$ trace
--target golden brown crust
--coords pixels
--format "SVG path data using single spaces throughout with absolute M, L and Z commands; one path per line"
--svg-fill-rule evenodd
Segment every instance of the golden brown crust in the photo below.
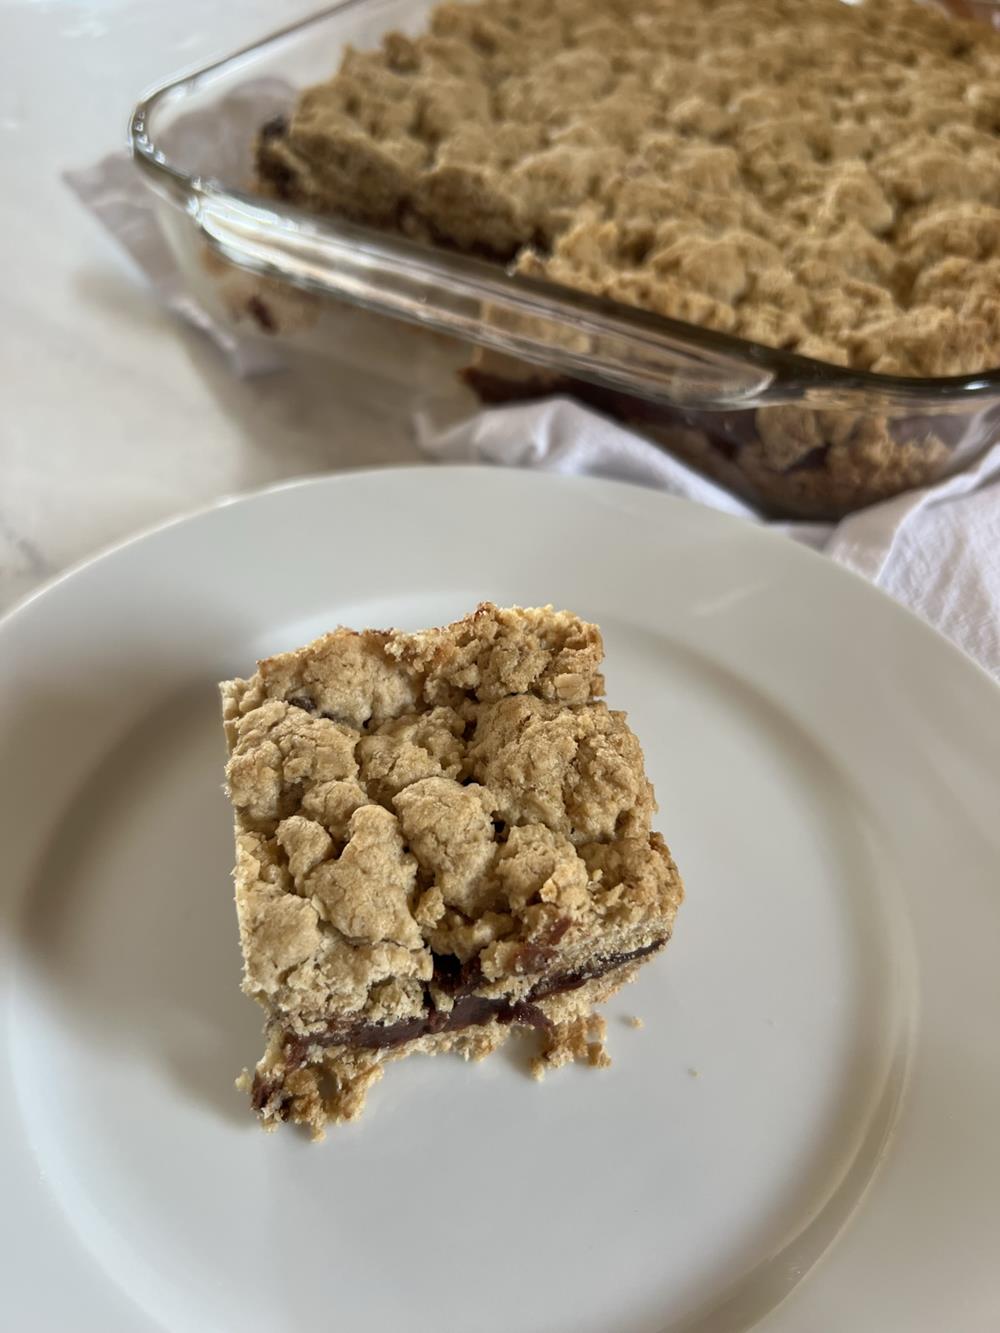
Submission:
M 334 79 L 304 91 L 288 125 L 262 135 L 258 154 L 264 187 L 303 205 L 514 261 L 522 272 L 856 369 L 912 376 L 961 374 L 1000 365 L 1000 110 L 1000 39 L 985 26 L 963 22 L 908 0 L 849 5 L 833 0 L 730 0 L 721 8 L 693 0 L 484 0 L 478 4 L 441 4 L 431 13 L 428 33 L 413 40 L 391 33 L 377 52 L 349 51 Z
M 265 660 L 254 678 L 223 683 L 224 719 L 230 754 L 227 776 L 236 819 L 236 899 L 245 964 L 244 989 L 265 1005 L 273 1035 L 265 1077 L 295 1077 L 281 1095 L 308 1119 L 326 1104 L 304 1066 L 319 1063 L 327 1079 L 342 1060 L 340 1106 L 359 1105 L 370 1067 L 384 1058 L 330 1046 L 329 1025 L 391 1026 L 449 1012 L 457 994 L 441 959 L 471 970 L 464 993 L 513 1006 L 538 994 L 543 973 L 586 979 L 598 962 L 648 952 L 668 939 L 683 891 L 675 866 L 650 821 L 654 805 L 639 746 L 624 719 L 600 701 L 602 643 L 596 627 L 552 608 L 500 610 L 488 604 L 455 625 L 418 633 L 337 630 L 298 651 Z M 472 1031 L 442 1034 L 471 1050 L 478 1039 Z M 288 1041 L 314 1054 L 288 1062 Z

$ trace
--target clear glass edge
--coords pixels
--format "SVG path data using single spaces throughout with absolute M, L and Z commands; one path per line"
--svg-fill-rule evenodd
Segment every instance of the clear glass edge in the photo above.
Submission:
M 144 92 L 129 117 L 127 142 L 132 158 L 156 190 L 187 210 L 196 226 L 202 201 L 253 210 L 257 220 L 270 213 L 276 233 L 293 229 L 319 242 L 362 247 L 368 255 L 397 267 L 410 266 L 425 276 L 451 283 L 463 280 L 482 297 L 493 294 L 528 317 L 539 317 L 538 302 L 546 302 L 545 316 L 580 329 L 579 319 L 611 336 L 633 335 L 641 345 L 660 348 L 665 354 L 687 351 L 693 358 L 724 360 L 757 374 L 753 402 L 812 390 L 866 394 L 902 405 L 935 402 L 962 407 L 1000 396 L 1000 368 L 966 375 L 928 378 L 893 376 L 848 369 L 535 279 L 507 272 L 502 266 L 413 241 L 377 229 L 318 216 L 228 186 L 213 177 L 193 176 L 169 160 L 150 134 L 149 122 L 164 103 L 183 95 L 197 83 L 224 70 L 282 40 L 348 10 L 364 6 L 369 0 L 341 0 L 224 56 L 182 72 Z M 227 245 L 227 257 L 253 270 L 281 278 L 283 272 Z M 533 361 L 550 364 L 553 347 L 537 342 Z M 632 390 L 659 400 L 656 384 L 632 382 Z M 497 346 L 497 340 L 464 331 L 459 335 L 488 346 Z M 725 406 L 736 407 L 742 394 L 730 397 Z M 604 380 L 603 367 L 595 364 L 594 372 Z M 386 307 L 388 317 L 399 318 L 398 312 Z M 432 325 L 448 332 L 448 323 Z

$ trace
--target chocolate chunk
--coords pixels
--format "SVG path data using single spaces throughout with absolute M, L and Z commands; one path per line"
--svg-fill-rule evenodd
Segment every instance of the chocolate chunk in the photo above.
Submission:
M 478 957 L 463 963 L 454 955 L 433 954 L 433 983 L 453 998 L 471 993 L 482 980 L 482 972 Z
M 247 300 L 246 305 L 247 312 L 251 315 L 261 330 L 268 333 L 275 333 L 279 327 L 269 306 L 258 295 L 253 295 Z
M 555 953 L 554 949 L 538 943 L 526 942 L 517 951 L 514 962 L 515 971 L 520 974 L 539 972 L 551 962 Z
M 277 114 L 263 124 L 259 132 L 261 140 L 267 140 L 284 136 L 288 129 L 288 120 L 283 114 Z
M 285 1090 L 279 1080 L 272 1078 L 266 1078 L 257 1073 L 253 1080 L 251 1092 L 251 1105 L 259 1115 L 268 1107 L 271 1114 L 282 1120 L 287 1119 L 291 1105 L 291 1094 Z M 292 1064 L 291 1068 L 298 1067 Z M 304 1063 L 304 1058 L 299 1063 Z

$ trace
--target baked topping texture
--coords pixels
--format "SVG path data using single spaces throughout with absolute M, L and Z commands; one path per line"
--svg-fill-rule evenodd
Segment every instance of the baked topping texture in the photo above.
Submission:
M 229 759 L 226 776 L 236 823 L 236 900 L 245 967 L 243 986 L 268 1012 L 269 1048 L 249 1088 L 265 1124 L 288 1118 L 305 1121 L 320 1135 L 327 1120 L 356 1116 L 385 1059 L 416 1049 L 485 1055 L 505 1038 L 511 1024 L 535 1026 L 547 1033 L 540 1065 L 560 1063 L 576 1050 L 599 1064 L 604 1059 L 591 1010 L 668 940 L 683 890 L 668 848 L 650 826 L 655 805 L 638 742 L 621 714 L 604 704 L 600 631 L 568 612 L 482 605 L 463 621 L 422 633 L 336 630 L 302 649 L 262 661 L 254 677 L 221 685 Z
M 348 51 L 335 77 L 303 92 L 289 120 L 265 126 L 257 147 L 261 189 L 314 211 L 332 213 L 512 263 L 518 271 L 840 366 L 904 376 L 946 376 L 1000 366 L 1000 37 L 986 25 L 962 21 L 915 1 L 729 0 L 714 6 L 691 0 L 484 0 L 436 7 L 423 37 L 389 34 L 375 52 Z

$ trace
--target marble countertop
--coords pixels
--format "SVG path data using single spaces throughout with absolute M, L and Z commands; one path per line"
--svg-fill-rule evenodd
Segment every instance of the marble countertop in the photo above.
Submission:
M 0 375 L 3 385 L 0 446 L 0 611 L 76 561 L 144 527 L 222 496 L 297 475 L 345 467 L 417 461 L 406 392 L 372 394 L 353 368 L 325 359 L 298 358 L 284 373 L 240 381 L 209 340 L 164 311 L 131 263 L 62 182 L 62 171 L 87 165 L 123 143 L 128 115 L 139 92 L 173 73 L 236 47 L 276 26 L 274 6 L 264 0 L 178 0 L 169 6 L 144 0 L 9 0 L 0 10 L 0 46 L 5 52 L 5 78 L 0 89 L 0 148 L 7 183 L 0 193 L 0 241 L 4 262 L 4 318 L 0 325 Z M 315 9 L 315 0 L 292 0 L 281 8 L 284 22 Z

